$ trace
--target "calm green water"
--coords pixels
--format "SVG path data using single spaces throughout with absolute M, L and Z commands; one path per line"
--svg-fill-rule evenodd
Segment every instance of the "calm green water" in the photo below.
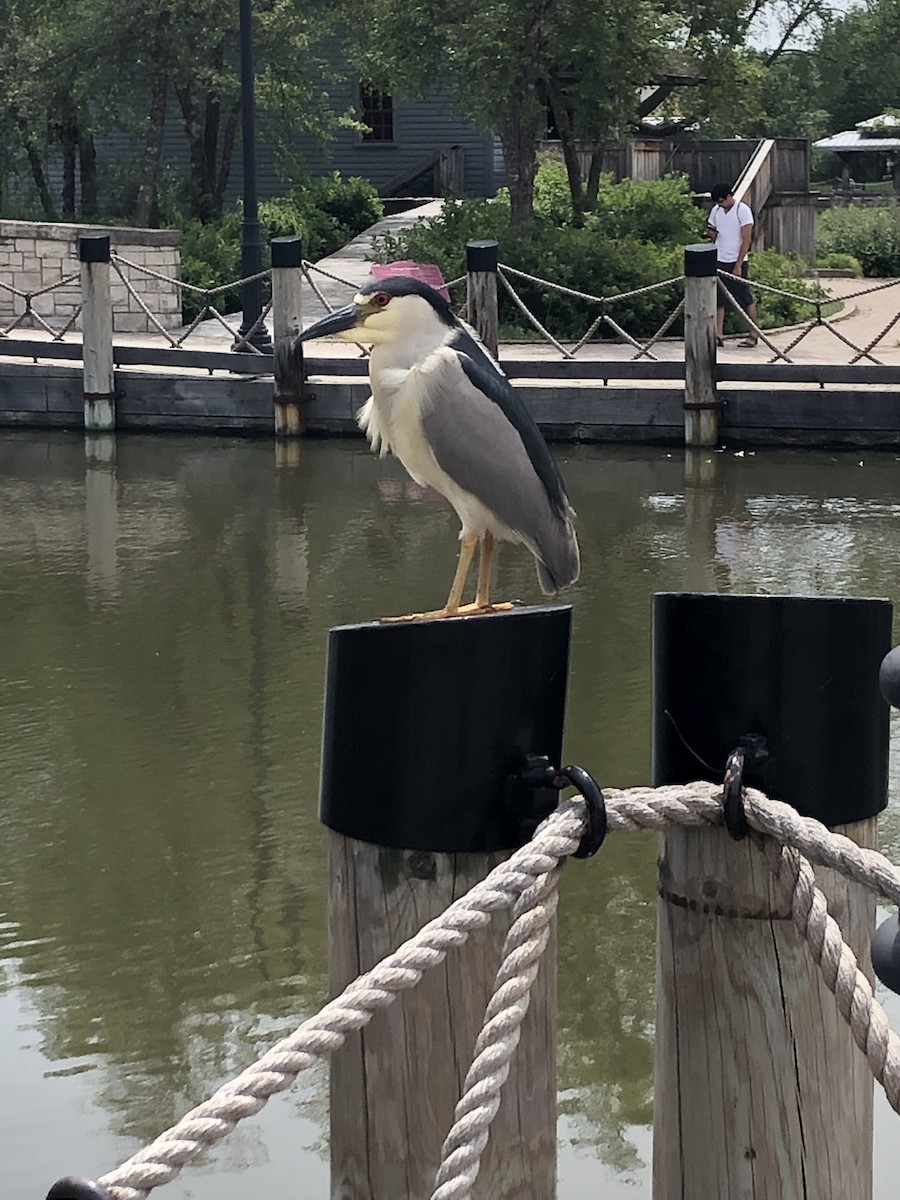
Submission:
M 0 1134 L 8 1197 L 37 1198 L 62 1174 L 99 1175 L 124 1159 L 316 1009 L 326 996 L 324 838 L 315 816 L 326 628 L 442 603 L 456 560 L 454 515 L 356 442 L 303 443 L 289 463 L 266 441 L 121 437 L 111 462 L 88 459 L 80 436 L 3 435 L 0 439 L 0 1056 Z M 896 596 L 900 572 L 899 462 L 893 454 L 723 453 L 700 456 L 705 485 L 685 487 L 685 458 L 656 449 L 561 449 L 579 523 L 585 574 L 570 595 L 575 614 L 566 756 L 616 787 L 649 781 L 649 617 L 653 591 L 690 589 Z M 561 1200 L 648 1196 L 652 1061 L 655 841 L 649 834 L 614 837 L 596 860 L 567 870 L 560 928 Z M 327 1195 L 325 1070 L 269 1105 L 161 1194 L 198 1200 Z M 892 1195 L 900 1163 L 895 1118 L 878 1103 L 876 1196 Z M 502 549 L 497 593 L 539 599 L 527 552 Z M 900 819 L 891 810 L 882 831 L 888 853 L 900 861 Z

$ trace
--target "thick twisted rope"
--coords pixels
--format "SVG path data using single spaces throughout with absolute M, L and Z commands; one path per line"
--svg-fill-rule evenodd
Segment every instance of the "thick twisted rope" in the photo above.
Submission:
M 116 1200 L 143 1200 L 150 1190 L 175 1178 L 186 1163 L 231 1132 L 239 1121 L 260 1111 L 272 1095 L 286 1089 L 301 1071 L 342 1045 L 348 1033 L 363 1028 L 378 1009 L 388 1006 L 400 992 L 416 985 L 425 971 L 441 963 L 451 949 L 464 943 L 471 932 L 489 923 L 491 913 L 511 906 L 522 894 L 578 848 L 584 825 L 581 803 L 566 802 L 547 820 L 536 840 L 521 849 L 392 954 L 354 981 L 336 998 L 229 1083 L 125 1163 L 98 1180 Z
M 900 1038 L 891 1030 L 886 1011 L 877 999 L 851 948 L 844 941 L 840 928 L 828 911 L 826 898 L 817 886 L 811 863 L 792 846 L 779 846 L 768 839 L 764 844 L 764 852 L 771 868 L 776 875 L 792 880 L 792 918 L 798 931 L 806 940 L 828 988 L 835 996 L 840 1012 L 849 1025 L 855 1041 L 866 1056 L 874 1076 L 881 1085 L 892 1108 L 900 1114 Z
M 484 1025 L 476 1042 L 473 1061 L 466 1076 L 463 1095 L 456 1107 L 454 1124 L 446 1138 L 431 1200 L 467 1200 L 480 1168 L 481 1156 L 488 1142 L 491 1124 L 500 1104 L 502 1087 L 508 1076 L 511 1060 L 520 1039 L 521 1025 L 530 1003 L 530 993 L 549 939 L 551 922 L 558 906 L 558 885 L 562 864 L 542 877 L 519 897 L 513 911 L 513 923 L 504 942 L 501 965 L 495 979 L 494 990 L 486 1011 Z
M 448 1136 L 432 1200 L 467 1200 L 508 1071 L 556 905 L 556 888 L 562 862 L 577 849 L 585 825 L 581 801 L 566 801 L 548 819 L 529 843 L 369 972 L 357 979 L 318 1013 L 130 1160 L 98 1180 L 116 1200 L 143 1200 L 152 1189 L 175 1178 L 186 1163 L 230 1133 L 239 1121 L 261 1110 L 272 1094 L 285 1090 L 302 1070 L 343 1044 L 348 1033 L 364 1027 L 377 1009 L 385 1007 L 490 920 L 490 914 L 514 905 L 513 922 L 504 947 L 504 958 L 451 1132 Z M 815 881 L 810 862 L 833 868 L 881 896 L 900 904 L 900 872 L 880 853 L 866 849 L 752 789 L 744 789 L 747 822 L 760 836 L 772 867 L 792 879 L 794 925 L 805 936 L 840 1009 L 895 1110 L 900 1111 L 900 1043 L 837 926 Z M 698 826 L 722 824 L 721 788 L 709 782 L 604 792 L 610 830 L 662 829 L 671 824 Z

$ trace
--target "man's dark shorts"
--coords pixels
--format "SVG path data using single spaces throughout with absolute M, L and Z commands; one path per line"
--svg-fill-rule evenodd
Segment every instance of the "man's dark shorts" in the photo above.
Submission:
M 719 288 L 727 290 L 745 311 L 753 301 L 752 293 L 748 284 L 732 278 L 723 278 L 719 275 Z M 731 275 L 735 274 L 735 262 L 730 263 L 718 262 L 718 271 L 725 271 Z M 745 281 L 748 274 L 748 264 L 746 260 L 742 264 L 741 275 Z M 726 302 L 721 290 L 718 299 L 718 307 L 724 307 Z

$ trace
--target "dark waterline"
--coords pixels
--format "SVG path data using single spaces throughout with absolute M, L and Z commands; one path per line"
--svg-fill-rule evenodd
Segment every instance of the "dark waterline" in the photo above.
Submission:
M 456 556 L 456 520 L 445 506 L 356 442 L 309 442 L 280 453 L 269 441 L 122 436 L 111 461 L 87 460 L 81 436 L 6 434 L 0 440 L 0 932 L 0 1052 L 5 1160 L 9 1195 L 39 1197 L 62 1174 L 98 1175 L 115 1166 L 319 1007 L 325 997 L 324 836 L 315 818 L 325 641 L 328 626 L 437 605 L 444 599 Z M 900 573 L 898 458 L 893 453 L 725 452 L 686 457 L 662 449 L 568 448 L 558 451 L 579 517 L 584 576 L 569 594 L 575 619 L 565 755 L 613 786 L 649 780 L 649 617 L 652 592 L 684 589 L 894 597 Z M 566 871 L 560 922 L 560 1200 L 647 1195 L 652 1097 L 655 838 L 620 834 L 593 860 Z M 166 1188 L 169 1197 L 327 1194 L 326 1072 L 319 1069 Z M 496 594 L 538 601 L 537 581 L 527 552 L 502 548 Z M 877 1103 L 876 1196 L 886 1197 L 900 1166 L 892 1115 Z M 900 860 L 900 827 L 893 801 L 881 834 L 888 853 Z M 900 744 L 893 738 L 894 796 Z

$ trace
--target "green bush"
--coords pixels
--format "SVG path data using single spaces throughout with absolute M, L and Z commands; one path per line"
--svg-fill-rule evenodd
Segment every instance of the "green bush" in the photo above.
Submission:
M 751 280 L 790 293 L 795 297 L 808 297 L 812 303 L 756 288 L 754 292 L 760 327 L 767 329 L 790 325 L 811 318 L 815 312 L 814 301 L 824 296 L 824 291 L 818 283 L 805 278 L 806 262 L 798 256 L 782 254 L 775 250 L 769 250 L 751 255 Z M 728 314 L 728 327 L 740 331 L 746 327 L 733 311 Z
M 817 255 L 824 256 L 838 253 L 851 255 L 861 264 L 863 272 L 867 277 L 886 278 L 900 276 L 900 204 L 875 207 L 835 206 L 820 214 L 817 220 Z
M 816 268 L 830 270 L 851 270 L 856 277 L 863 276 L 863 269 L 861 264 L 852 254 L 836 252 L 819 256 L 816 261 Z
M 268 244 L 274 237 L 301 236 L 305 258 L 314 260 L 333 253 L 380 218 L 383 213 L 383 207 L 374 185 L 356 177 L 345 180 L 336 172 L 330 176 L 309 181 L 284 197 L 261 201 L 259 205 L 264 266 L 268 260 Z M 206 224 L 193 220 L 185 223 L 182 251 L 182 276 L 185 282 L 204 289 L 217 287 L 241 277 L 242 204 L 238 204 L 217 220 Z M 240 308 L 240 290 L 234 288 L 212 299 L 217 310 L 233 312 Z M 184 290 L 182 310 L 185 322 L 192 320 L 203 307 L 203 296 Z
M 374 254 L 381 263 L 406 258 L 438 265 L 448 281 L 465 274 L 465 244 L 470 239 L 491 238 L 499 241 L 501 262 L 526 273 L 595 296 L 611 297 L 683 275 L 683 246 L 697 242 L 706 222 L 704 213 L 693 203 L 685 179 L 671 176 L 655 182 L 602 180 L 596 210 L 585 215 L 580 225 L 574 217 L 562 160 L 542 156 L 535 185 L 535 221 L 525 230 L 511 227 L 508 193 L 502 191 L 495 200 L 457 200 L 445 202 L 442 214 L 396 235 L 378 239 Z M 510 281 L 527 307 L 557 339 L 578 340 L 600 313 L 598 305 L 513 276 Z M 633 337 L 648 337 L 659 329 L 683 295 L 683 284 L 678 284 L 607 305 L 609 316 Z M 760 281 L 810 295 L 811 287 L 800 279 L 803 263 L 770 252 L 756 256 Z M 538 335 L 504 290 L 500 291 L 500 324 L 505 340 Z M 759 298 L 761 320 L 768 326 L 792 322 L 809 309 L 781 297 Z M 614 339 L 618 334 L 604 323 L 593 337 Z M 680 322 L 669 329 L 676 336 L 680 331 Z

